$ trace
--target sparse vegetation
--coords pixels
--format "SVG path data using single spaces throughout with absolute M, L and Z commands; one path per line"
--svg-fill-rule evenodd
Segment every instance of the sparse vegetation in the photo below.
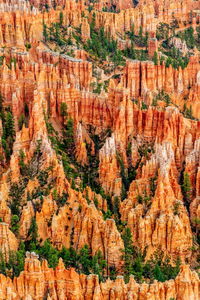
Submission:
M 122 186 L 121 199 L 124 200 L 126 198 L 127 194 L 127 192 L 132 181 L 135 179 L 136 175 L 136 168 L 135 168 L 131 166 L 127 169 L 125 169 L 124 163 L 122 158 L 120 154 L 118 152 L 117 155 L 117 159 L 120 169 L 120 175 L 122 179 Z
M 191 203 L 192 192 L 191 183 L 189 175 L 187 172 L 184 172 L 183 177 L 183 181 L 181 185 L 182 192 L 184 201 L 187 208 L 189 209 L 190 201 Z
M 154 284 L 154 280 L 161 282 L 176 278 L 181 266 L 180 258 L 194 270 L 199 272 L 200 221 L 197 209 L 199 202 L 198 172 L 199 164 L 198 149 L 199 125 L 197 119 L 199 75 L 198 68 L 199 61 L 196 53 L 200 48 L 200 27 L 196 9 L 184 15 L 183 21 L 169 9 L 160 13 L 160 9 L 155 2 L 155 20 L 151 24 L 146 7 L 143 13 L 140 9 L 120 12 L 114 2 L 103 7 L 95 0 L 89 0 L 89 4 L 75 1 L 67 7 L 60 5 L 51 16 L 56 1 L 31 7 L 30 16 L 36 14 L 43 21 L 43 37 L 36 41 L 29 22 L 24 19 L 22 38 L 15 46 L 17 33 L 10 34 L 11 27 L 2 28 L 3 36 L 0 61 L 2 71 L 0 101 L 0 167 L 2 208 L 0 224 L 2 230 L 7 229 L 9 243 L 0 250 L 0 273 L 10 277 L 16 286 L 16 278 L 24 268 L 26 251 L 35 252 L 41 261 L 46 259 L 49 267 L 55 269 L 61 257 L 66 269 L 73 267 L 78 274 L 97 274 L 101 283 L 109 277 L 114 281 L 120 274 L 128 284 L 131 274 L 138 283 Z M 57 298 L 53 290 L 59 290 L 59 279 L 52 284 L 46 281 L 43 298 Z M 117 298 L 116 286 L 108 281 L 109 297 Z M 184 225 L 179 237 L 169 232 Z M 185 231 L 190 236 L 183 240 L 184 247 L 179 243 Z M 160 226 L 165 232 L 165 243 L 160 237 Z M 20 19 L 12 12 L 16 29 Z M 80 275 L 81 285 L 85 285 L 86 276 Z M 170 24 L 160 22 L 162 14 Z M 97 277 L 92 277 L 93 282 L 99 289 Z M 172 187 L 175 196 L 167 192 Z M 13 296 L 19 298 L 25 296 L 19 293 Z M 115 24 L 111 29 L 109 22 L 113 20 Z M 138 0 L 133 0 L 133 6 L 138 5 Z M 131 292 L 123 297 L 131 297 Z M 167 234 L 171 236 L 170 245 Z M 102 175 L 110 168 L 107 175 Z
M 163 90 L 162 90 L 160 91 L 159 91 L 157 95 L 153 98 L 153 102 L 152 105 L 155 106 L 156 106 L 158 101 L 162 101 L 166 103 L 166 107 L 167 105 L 168 107 L 171 102 L 170 96 Z
M 16 235 L 18 235 L 19 231 L 19 220 L 20 220 L 18 216 L 17 215 L 13 215 L 11 219 L 11 231 Z
M 108 60 L 108 56 L 113 63 L 115 68 L 119 65 L 122 64 L 123 66 L 124 62 L 124 61 L 121 50 L 120 51 L 117 47 L 117 42 L 107 34 L 105 33 L 103 28 L 100 28 L 100 30 L 96 30 L 95 27 L 95 15 L 93 15 L 93 18 L 91 23 L 90 24 L 90 33 L 91 39 L 88 40 L 86 44 L 84 44 L 84 49 L 97 58 L 101 59 L 103 61 Z
M 11 251 L 10 250 L 8 262 L 5 258 L 4 254 L 1 251 L 0 254 L 0 273 L 11 277 L 12 278 L 19 276 L 20 272 L 24 270 L 25 252 L 25 245 L 21 241 L 18 251 Z
M 170 25 L 166 23 L 160 23 L 157 27 L 156 34 L 156 38 L 159 40 L 167 40 L 169 37 L 171 29 Z
M 186 118 L 194 120 L 195 118 L 193 116 L 192 110 L 192 106 L 190 105 L 189 109 L 184 102 L 183 111 L 184 118 L 185 116 Z
M 181 204 L 180 201 L 176 201 L 174 204 L 173 209 L 174 215 L 178 215 L 178 217 L 180 213 L 179 209 Z
M 163 43 L 164 49 L 163 51 L 162 51 L 166 58 L 163 57 L 163 61 L 165 62 L 166 67 L 169 67 L 171 64 L 174 69 L 178 69 L 180 66 L 183 70 L 188 65 L 189 61 L 189 55 L 185 55 L 185 57 L 180 50 L 173 46 L 174 47 L 166 47 Z
M 1 141 L 5 154 L 7 162 L 9 160 L 13 150 L 13 145 L 15 138 L 15 131 L 13 114 L 12 113 L 10 107 L 8 107 L 4 108 L 3 104 L 4 100 L 3 101 L 3 97 L 0 93 L 0 117 L 2 121 L 3 133 Z
M 126 227 L 122 236 L 124 243 L 124 249 L 122 257 L 125 261 L 124 266 L 124 272 L 125 282 L 128 282 L 131 274 L 132 274 L 137 281 L 142 282 L 148 278 L 151 282 L 155 279 L 163 283 L 165 280 L 174 279 L 177 275 L 179 271 L 181 262 L 179 258 L 175 261 L 174 267 L 172 266 L 168 257 L 164 258 L 162 251 L 158 250 L 146 263 L 144 259 L 145 257 L 145 251 L 143 254 L 137 247 L 133 246 L 132 235 L 130 229 Z

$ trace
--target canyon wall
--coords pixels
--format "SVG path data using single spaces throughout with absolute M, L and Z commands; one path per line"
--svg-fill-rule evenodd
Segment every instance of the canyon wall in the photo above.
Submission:
M 80 274 L 71 268 L 66 269 L 61 259 L 55 270 L 48 267 L 48 263 L 33 253 L 27 253 L 24 269 L 18 277 L 0 275 L 0 299 L 53 299 L 114 299 L 167 299 L 200 300 L 200 284 L 198 272 L 199 246 L 195 240 L 199 231 L 200 205 L 200 124 L 199 119 L 200 73 L 199 53 L 196 48 L 186 67 L 175 68 L 159 62 L 126 59 L 125 63 L 108 74 L 103 67 L 108 61 L 99 61 L 76 40 L 73 46 L 63 50 L 53 41 L 45 42 L 44 25 L 50 26 L 61 19 L 67 38 L 78 32 L 84 44 L 91 38 L 93 11 L 95 15 L 95 27 L 97 31 L 102 27 L 121 45 L 125 33 L 134 29 L 137 35 L 142 27 L 156 45 L 149 44 L 150 59 L 161 45 L 155 38 L 157 26 L 161 23 L 171 24 L 176 17 L 179 28 L 186 28 L 192 23 L 196 31 L 198 19 L 193 20 L 190 12 L 196 13 L 200 1 L 140 1 L 134 5 L 131 1 L 101 1 L 94 3 L 91 12 L 87 3 L 71 1 L 12 1 L 0 1 L 0 91 L 1 95 L 0 150 L 0 244 L 1 252 L 7 263 L 11 252 L 19 250 L 20 241 L 30 243 L 30 230 L 33 218 L 37 225 L 38 242 L 42 245 L 47 238 L 56 249 L 75 247 L 76 252 L 87 244 L 93 256 L 100 251 L 107 265 L 105 281 L 101 282 L 96 274 Z M 181 261 L 180 271 L 176 278 L 162 282 L 148 280 L 138 284 L 132 275 L 128 284 L 123 279 L 124 262 L 121 256 L 124 252 L 123 230 L 126 226 L 130 229 L 133 245 L 146 254 L 145 261 L 150 260 L 158 249 L 162 251 L 165 258 L 169 257 L 172 264 L 178 257 Z M 7 139 L 5 132 L 9 129 L 4 115 L 12 111 L 14 125 L 13 141 Z M 18 230 L 13 225 L 12 200 L 20 200 Z M 153 102 L 160 92 L 169 95 L 171 103 L 159 98 L 157 106 Z M 184 194 L 183 179 L 185 173 L 190 183 L 188 194 Z M 112 211 L 117 198 L 119 225 Z M 114 280 L 110 279 L 110 268 L 114 268 L 119 276 Z M 95 84 L 107 86 L 98 93 L 93 88 Z M 12 149 L 9 159 L 6 150 L 5 139 Z M 191 106 L 193 115 L 189 117 L 183 112 Z M 72 120 L 72 137 L 67 135 Z M 40 176 L 49 173 L 46 179 Z M 13 195 L 13 186 L 18 195 Z M 102 76 L 95 75 L 97 69 Z M 108 11 L 101 11 L 106 6 Z M 20 118 L 24 120 L 21 125 Z

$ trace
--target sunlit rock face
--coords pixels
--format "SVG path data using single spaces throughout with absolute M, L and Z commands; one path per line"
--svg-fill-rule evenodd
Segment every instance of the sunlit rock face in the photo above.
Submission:
M 141 299 L 145 300 L 200 299 L 199 262 L 200 186 L 200 56 L 199 1 L 142 1 L 100 0 L 96 2 L 65 0 L 0 0 L 0 274 L 0 299 L 23 300 L 57 299 L 62 300 L 102 300 Z M 127 227 L 130 231 L 131 243 L 142 257 L 142 266 L 152 261 L 158 253 L 162 253 L 162 259 L 173 267 L 179 259 L 182 263 L 175 276 L 161 278 L 157 275 L 142 274 L 139 280 L 135 256 L 128 261 L 125 234 Z M 89 271 L 83 268 L 79 260 L 85 249 L 93 263 Z M 77 254 L 77 264 L 67 264 L 66 252 L 71 246 Z M 44 251 L 45 240 L 61 255 L 48 257 L 50 250 Z M 127 261 L 135 266 L 131 269 L 127 267 Z M 100 261 L 103 265 L 103 271 L 99 268 Z M 127 283 L 127 272 L 130 278 Z
M 39 262 L 37 255 L 33 252 L 26 252 L 25 268 L 18 278 L 16 278 L 12 281 L 1 274 L 1 297 L 5 297 L 11 299 L 42 299 L 46 294 L 48 299 L 54 299 L 55 297 L 63 299 L 122 299 L 127 297 L 131 297 L 131 299 L 137 299 L 138 295 L 144 299 L 155 299 L 155 295 L 161 299 L 167 299 L 175 297 L 181 298 L 185 300 L 190 299 L 199 299 L 199 279 L 196 273 L 191 271 L 187 266 L 183 266 L 179 274 L 175 280 L 166 281 L 165 283 L 154 282 L 153 284 L 148 284 L 144 283 L 140 285 L 136 283 L 133 276 L 131 276 L 129 283 L 125 284 L 122 276 L 118 276 L 115 281 L 108 280 L 100 284 L 97 275 L 92 274 L 87 276 L 76 273 L 74 269 L 65 269 L 62 259 L 59 260 L 59 263 L 55 270 L 48 267 L 47 261 Z

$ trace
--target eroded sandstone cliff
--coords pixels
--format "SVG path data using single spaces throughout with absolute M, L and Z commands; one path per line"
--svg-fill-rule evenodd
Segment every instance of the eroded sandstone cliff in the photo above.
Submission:
M 200 300 L 199 262 L 200 186 L 200 142 L 199 103 L 200 89 L 199 34 L 199 1 L 119 1 L 100 1 L 93 3 L 78 1 L 6 1 L 0 1 L 0 168 L 0 285 L 0 299 L 119 299 L 186 299 Z

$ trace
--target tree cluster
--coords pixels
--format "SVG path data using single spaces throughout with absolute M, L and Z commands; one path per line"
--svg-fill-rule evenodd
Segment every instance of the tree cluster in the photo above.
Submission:
M 3 103 L 3 97 L 0 93 L 0 118 L 2 122 L 3 131 L 2 140 L 2 146 L 4 150 L 6 158 L 7 162 L 8 161 L 12 153 L 13 149 L 13 145 L 15 138 L 15 128 L 13 115 L 11 109 L 8 107 L 4 108 Z
M 152 283 L 155 279 L 161 282 L 175 278 L 179 272 L 181 263 L 179 257 L 175 262 L 173 267 L 168 256 L 164 258 L 162 251 L 158 250 L 151 258 L 151 259 L 145 262 L 145 250 L 143 254 L 137 247 L 133 246 L 132 235 L 130 229 L 126 227 L 122 236 L 124 243 L 124 249 L 122 257 L 124 261 L 124 271 L 125 281 L 128 282 L 131 274 L 135 276 L 134 277 L 137 281 L 142 282 L 148 278 Z

